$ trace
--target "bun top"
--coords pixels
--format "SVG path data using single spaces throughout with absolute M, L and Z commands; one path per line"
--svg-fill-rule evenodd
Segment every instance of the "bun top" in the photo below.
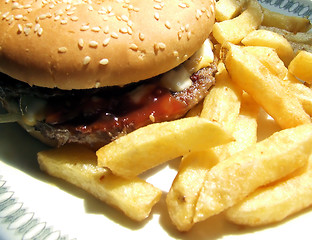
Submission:
M 16 79 L 34 85 L 51 88 L 56 87 L 62 89 L 82 89 L 106 86 L 121 85 L 146 79 L 170 70 L 184 61 L 196 51 L 210 34 L 214 21 L 214 0 L 53 0 L 0 0 L 0 71 Z

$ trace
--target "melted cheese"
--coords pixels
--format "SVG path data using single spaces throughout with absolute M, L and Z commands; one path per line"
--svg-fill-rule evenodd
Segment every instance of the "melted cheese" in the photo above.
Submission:
M 161 79 L 161 84 L 165 87 L 172 91 L 178 92 L 184 90 L 192 85 L 192 81 L 190 78 L 191 75 L 202 68 L 207 67 L 214 60 L 214 56 L 212 50 L 212 46 L 211 42 L 207 39 L 196 53 L 186 61 L 180 65 L 176 68 L 164 73 Z

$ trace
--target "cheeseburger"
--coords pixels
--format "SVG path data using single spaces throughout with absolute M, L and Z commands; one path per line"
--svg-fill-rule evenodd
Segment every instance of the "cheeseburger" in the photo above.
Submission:
M 213 84 L 216 70 L 210 43 L 208 39 L 214 23 L 214 0 L 209 0 L 0 0 L 0 101 L 8 113 L 0 116 L 2 122 L 17 121 L 30 133 L 50 145 L 59 146 L 69 143 L 80 143 L 96 148 L 106 144 L 120 136 L 151 123 L 174 120 L 183 116 L 206 95 Z

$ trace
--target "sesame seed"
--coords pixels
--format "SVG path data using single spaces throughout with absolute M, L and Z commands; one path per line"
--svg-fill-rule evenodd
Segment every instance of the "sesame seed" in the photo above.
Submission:
M 173 51 L 173 56 L 178 57 L 179 53 L 178 55 L 178 51 L 174 50 L 176 51 Z
M 158 43 L 155 43 L 154 46 L 154 51 L 157 55 L 158 49 L 159 51 L 159 47 Z
M 14 16 L 15 20 L 19 20 L 23 18 L 23 15 L 19 14 L 20 15 L 16 15 L 15 18 Z
M 63 12 L 64 14 L 63 10 L 60 9 L 58 10 L 54 13 L 56 17 L 57 16 L 63 15 Z
M 66 25 L 67 23 L 67 19 L 63 19 L 59 22 L 63 25 Z
M 98 46 L 98 42 L 91 40 L 89 43 L 89 47 L 96 48 Z
M 43 29 L 40 27 L 38 30 L 37 34 L 39 35 L 37 36 L 41 36 L 43 32 Z
M 37 32 L 39 30 L 40 26 L 41 25 L 37 23 L 34 28 L 34 32 Z
M 168 21 L 166 21 L 165 24 L 166 28 L 171 29 L 171 23 Z
M 139 38 L 142 42 L 145 38 L 145 37 L 143 33 L 139 33 Z
M 138 12 L 139 12 L 140 9 L 138 7 L 134 7 L 133 10 L 133 11 Z
M 130 19 L 127 23 L 128 26 L 131 27 L 133 26 L 133 23 Z
M 25 27 L 24 29 L 24 33 L 27 37 L 28 36 L 31 30 L 31 28 Z
M 92 26 L 91 31 L 95 32 L 99 32 L 101 30 L 100 27 L 93 27 Z
M 138 50 L 138 46 L 136 44 L 132 43 L 132 45 L 131 43 L 129 48 L 134 51 L 137 51 Z
M 149 118 L 151 121 L 151 122 L 155 122 L 155 118 L 153 114 L 151 114 L 150 113 Z
M 100 86 L 100 82 L 98 80 L 95 84 L 95 88 L 99 88 Z
M 76 12 L 72 11 L 70 11 L 66 13 L 68 14 L 66 15 L 70 16 L 74 14 Z
M 82 49 L 84 45 L 84 40 L 80 38 L 78 41 L 78 45 L 80 49 L 81 48 Z
M 120 21 L 122 20 L 120 16 L 118 15 L 117 14 L 116 18 L 119 22 Z
M 107 11 L 109 14 L 112 10 L 112 7 L 110 6 L 107 7 Z
M 58 48 L 58 50 L 59 53 L 63 53 L 67 52 L 67 48 L 65 47 L 62 47 Z
M 178 33 L 178 39 L 180 40 L 182 37 L 182 32 L 180 30 Z
M 160 16 L 158 12 L 155 12 L 154 17 L 157 21 L 158 20 L 160 19 Z
M 27 4 L 23 6 L 24 9 L 28 9 L 31 8 L 31 4 Z
M 80 30 L 83 31 L 85 31 L 89 29 L 90 27 L 88 25 L 85 25 L 81 26 Z
M 15 2 L 14 2 L 12 6 L 12 10 L 20 8 L 19 7 L 19 3 Z
M 110 40 L 110 38 L 106 38 L 103 42 L 103 46 L 107 46 Z
M 116 32 L 112 32 L 111 35 L 111 37 L 117 39 L 118 38 L 118 34 Z
M 178 6 L 182 8 L 186 8 L 186 4 L 184 3 L 179 3 Z
M 3 20 L 4 19 L 10 14 L 9 12 L 5 12 L 2 16 Z
M 189 30 L 190 25 L 188 24 L 186 24 L 185 27 L 185 31 L 188 32 Z
M 121 29 L 120 27 L 119 32 L 124 34 L 128 32 L 128 29 L 124 27 L 122 28 Z
M 23 28 L 21 24 L 19 24 L 17 25 L 18 29 L 17 33 L 21 33 L 23 30 Z
M 107 34 L 109 33 L 109 26 L 105 26 L 103 30 L 104 33 Z
M 158 46 L 160 50 L 165 50 L 166 46 L 165 43 L 160 42 L 159 44 L 158 42 Z
M 121 15 L 121 19 L 126 22 L 130 19 L 125 15 Z
M 31 28 L 32 28 L 33 24 L 34 23 L 26 23 L 26 27 Z
M 54 20 L 56 21 L 60 19 L 60 15 L 59 15 L 55 17 Z
M 109 60 L 105 58 L 101 59 L 99 63 L 102 65 L 107 65 L 109 62 Z
M 187 35 L 187 39 L 190 40 L 191 36 L 191 32 L 188 32 Z
M 71 16 L 71 18 L 69 18 L 73 21 L 78 21 L 79 18 L 76 16 Z
M 91 59 L 89 56 L 86 56 L 83 60 L 83 65 L 86 65 L 90 63 Z
M 46 14 L 42 14 L 39 16 L 39 20 L 43 20 L 46 19 L 47 15 L 46 17 Z
M 131 27 L 127 27 L 127 31 L 129 35 L 132 35 L 133 31 L 132 31 Z
M 89 4 L 88 9 L 89 11 L 93 11 L 93 7 L 90 5 Z
M 155 4 L 154 7 L 154 9 L 159 10 L 163 9 L 162 8 L 162 6 L 158 4 Z
M 201 17 L 202 13 L 201 10 L 197 9 L 196 11 L 196 15 L 195 15 L 197 20 Z

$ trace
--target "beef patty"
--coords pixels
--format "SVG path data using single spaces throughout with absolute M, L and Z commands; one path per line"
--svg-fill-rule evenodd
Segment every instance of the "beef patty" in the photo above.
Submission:
M 155 122 L 169 121 L 182 117 L 201 100 L 206 96 L 210 88 L 215 82 L 214 77 L 216 70 L 216 64 L 212 63 L 209 67 L 204 68 L 196 72 L 191 76 L 192 84 L 190 87 L 179 92 L 173 92 L 163 87 L 159 83 L 159 76 L 143 82 L 134 83 L 121 87 L 108 87 L 86 90 L 69 90 L 51 89 L 33 86 L 11 79 L 4 74 L 0 75 L 0 100 L 6 109 L 10 111 L 18 112 L 22 114 L 28 125 L 31 125 L 45 137 L 53 140 L 60 146 L 66 143 L 76 143 L 92 145 L 99 142 L 101 145 L 105 145 L 118 137 L 139 128 Z M 100 146 L 93 146 L 96 148 Z

